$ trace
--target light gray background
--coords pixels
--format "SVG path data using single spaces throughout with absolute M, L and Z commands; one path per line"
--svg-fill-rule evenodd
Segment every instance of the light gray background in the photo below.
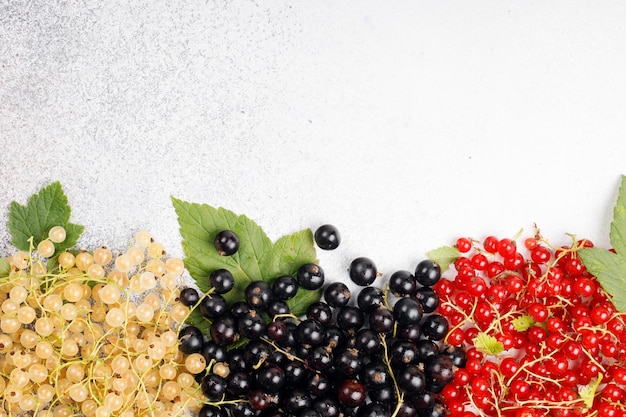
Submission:
M 620 175 L 626 172 L 626 3 L 619 1 L 173 1 L 38 1 L 0 1 L 0 217 L 4 225 L 10 201 L 26 202 L 28 196 L 53 180 L 61 180 L 73 208 L 72 220 L 87 227 L 80 246 L 124 248 L 137 230 L 148 229 L 173 254 L 182 255 L 176 219 L 169 196 L 224 207 L 255 219 L 272 238 L 329 222 L 339 226 L 344 240 L 339 251 L 319 255 L 332 277 L 342 279 L 348 261 L 356 256 L 371 256 L 385 273 L 413 268 L 429 249 L 453 242 L 459 234 L 480 239 L 489 234 L 512 237 L 522 228 L 530 234 L 534 222 L 553 243 L 568 243 L 568 232 L 608 245 L 608 229 Z M 0 227 L 0 256 L 12 252 L 6 227 Z

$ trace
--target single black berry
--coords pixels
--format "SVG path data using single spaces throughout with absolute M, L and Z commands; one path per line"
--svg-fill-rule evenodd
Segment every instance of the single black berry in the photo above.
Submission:
M 284 300 L 288 300 L 294 297 L 298 290 L 298 283 L 296 279 L 288 275 L 277 277 L 272 284 L 272 294 L 275 299 Z
M 320 248 L 324 250 L 331 250 L 335 249 L 339 246 L 340 242 L 340 236 L 338 231 L 336 227 L 330 224 L 326 224 L 319 227 L 315 232 L 314 237 L 315 241 Z
M 200 298 L 199 294 L 197 290 L 193 288 L 188 287 L 181 290 L 179 298 L 181 303 L 186 306 L 193 306 L 198 302 Z
M 348 304 L 351 296 L 351 293 L 349 289 L 344 283 L 340 282 L 333 282 L 326 287 L 324 291 L 324 298 L 327 304 L 328 304 L 332 307 L 342 307 Z
M 414 295 L 417 289 L 417 283 L 415 278 L 409 271 L 402 270 L 394 272 L 390 277 L 388 284 L 390 290 L 394 295 L 399 296 L 410 295 Z
M 419 323 L 423 315 L 423 311 L 421 306 L 418 301 L 413 298 L 404 297 L 398 300 L 393 307 L 393 315 L 399 325 L 406 326 Z
M 238 251 L 240 243 L 237 235 L 233 231 L 229 230 L 224 230 L 217 234 L 214 240 L 214 244 L 216 249 L 220 255 L 225 256 L 230 256 L 234 254 Z
M 234 286 L 235 281 L 233 276 L 231 272 L 225 269 L 219 269 L 212 272 L 209 277 L 209 285 L 213 288 L 213 292 L 217 294 L 223 294 L 229 292 Z
M 433 286 L 440 280 L 441 276 L 441 269 L 439 265 L 435 262 L 431 260 L 424 260 L 419 262 L 416 268 L 415 273 L 415 277 L 418 283 L 424 286 Z
M 253 281 L 246 287 L 245 292 L 245 297 L 246 301 L 252 308 L 260 310 L 266 310 L 272 300 L 272 291 L 270 286 L 267 282 L 263 281 Z
M 350 265 L 349 270 L 349 275 L 351 280 L 356 284 L 360 286 L 366 286 L 372 284 L 376 278 L 378 273 L 377 268 L 374 262 L 370 259 L 366 257 L 360 257 L 353 260 Z
M 202 350 L 204 343 L 204 338 L 202 333 L 197 327 L 193 326 L 187 326 L 179 331 L 180 350 L 184 353 L 189 354 L 194 353 L 198 353 Z
M 325 278 L 323 269 L 319 265 L 312 263 L 302 265 L 297 272 L 297 279 L 299 286 L 305 289 L 310 290 L 315 290 L 320 288 L 323 286 Z

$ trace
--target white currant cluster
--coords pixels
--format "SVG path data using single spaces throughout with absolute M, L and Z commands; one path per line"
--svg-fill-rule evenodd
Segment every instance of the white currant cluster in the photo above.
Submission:
M 0 280 L 0 417 L 29 415 L 61 417 L 79 416 L 94 417 L 174 416 L 193 415 L 201 408 L 203 397 L 193 376 L 206 367 L 203 355 L 184 356 L 179 349 L 178 329 L 189 314 L 189 308 L 178 302 L 179 288 L 184 267 L 182 259 L 165 256 L 164 247 L 144 231 L 137 233 L 132 244 L 125 253 L 115 256 L 105 245 L 91 251 L 65 251 L 55 256 L 55 244 L 65 241 L 66 230 L 58 225 L 50 230 L 48 239 L 44 240 L 31 253 L 20 251 L 9 257 L 10 274 Z

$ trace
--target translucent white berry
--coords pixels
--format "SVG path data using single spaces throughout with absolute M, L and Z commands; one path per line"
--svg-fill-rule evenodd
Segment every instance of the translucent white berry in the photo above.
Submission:
M 48 236 L 51 241 L 55 243 L 60 243 L 66 240 L 66 231 L 64 227 L 60 226 L 53 226 L 48 233 Z

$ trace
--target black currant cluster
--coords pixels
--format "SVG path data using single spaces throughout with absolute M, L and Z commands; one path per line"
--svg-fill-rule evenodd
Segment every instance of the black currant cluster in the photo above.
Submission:
M 442 341 L 449 330 L 446 319 L 435 312 L 439 298 L 431 287 L 440 279 L 441 271 L 437 264 L 427 259 L 419 263 L 415 272 L 399 271 L 391 275 L 385 289 L 372 285 L 378 275 L 377 267 L 368 257 L 354 259 L 349 268 L 350 279 L 361 288 L 356 295 L 342 282 L 325 283 L 323 269 L 317 264 L 302 264 L 295 276 L 280 276 L 270 284 L 264 281 L 250 282 L 245 291 L 245 300 L 228 304 L 222 295 L 234 287 L 234 277 L 226 270 L 215 271 L 209 279 L 213 290 L 202 298 L 192 287 L 181 291 L 181 302 L 190 306 L 197 305 L 204 317 L 211 321 L 210 334 L 205 336 L 195 326 L 187 326 L 180 331 L 180 348 L 186 354 L 201 353 L 208 365 L 206 371 L 196 376 L 209 403 L 200 410 L 200 417 L 286 417 L 443 417 L 446 411 L 437 394 L 453 379 L 455 368 L 465 366 L 464 350 L 444 346 Z M 299 288 L 323 289 L 323 299 L 309 305 L 303 317 L 295 317 L 285 302 L 295 296 Z M 324 233 L 316 232 L 315 239 L 320 248 L 336 248 L 340 239 L 335 229 L 326 224 Z

